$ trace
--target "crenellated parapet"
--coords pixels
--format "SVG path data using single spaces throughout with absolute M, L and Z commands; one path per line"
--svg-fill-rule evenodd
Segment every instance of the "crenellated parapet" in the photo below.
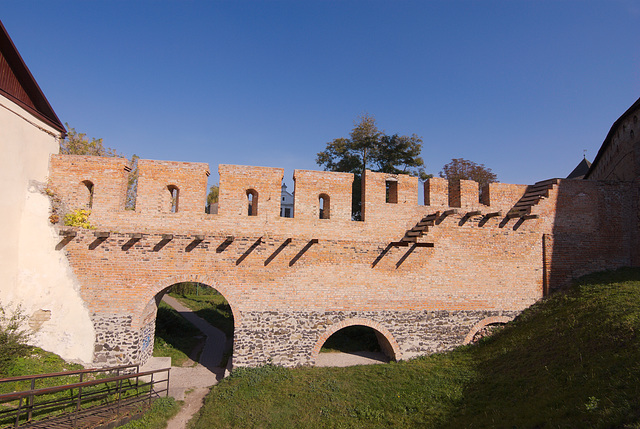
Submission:
M 140 159 L 138 163 L 138 173 L 135 194 L 135 209 L 125 211 L 132 218 L 144 215 L 146 219 L 169 220 L 189 214 L 193 220 L 223 218 L 280 219 L 281 191 L 284 170 L 280 168 L 229 165 L 221 164 L 218 169 L 220 177 L 220 190 L 217 214 L 205 215 L 205 211 L 209 166 L 205 163 L 148 160 Z M 415 219 L 433 211 L 445 211 L 451 209 L 485 212 L 509 211 L 526 192 L 528 186 L 497 183 L 488 184 L 481 193 L 477 182 L 466 180 L 451 183 L 443 178 L 430 178 L 424 184 L 424 204 L 420 203 L 420 187 L 418 178 L 409 175 L 380 173 L 366 170 L 362 182 L 362 220 L 380 226 L 385 223 L 396 225 L 414 223 Z M 50 189 L 71 209 L 90 208 L 95 218 L 104 218 L 106 213 L 124 212 L 130 168 L 126 159 L 89 156 L 53 155 L 51 159 Z M 322 171 L 294 170 L 294 210 L 293 219 L 305 222 L 320 220 L 324 222 L 351 222 L 353 174 Z
M 248 216 L 263 219 L 280 217 L 281 186 L 284 173 L 284 169 L 262 167 L 229 165 L 220 165 L 218 169 L 220 177 L 220 187 L 218 212 L 219 216 Z
M 204 163 L 142 160 L 138 160 L 138 171 L 136 203 L 136 210 L 142 213 L 156 212 L 163 213 L 203 213 L 205 205 L 207 188 L 207 179 L 209 175 L 209 166 Z
M 294 195 L 294 218 L 302 219 L 343 220 L 351 220 L 352 204 L 352 185 L 355 175 L 348 173 L 301 170 L 294 170 L 294 177 L 295 186 Z
M 112 158 L 92 156 L 74 156 L 53 154 L 50 158 L 50 167 L 49 188 L 71 209 L 89 209 L 101 212 L 109 212 L 124 211 L 125 205 L 129 170 L 128 160 L 121 158 Z

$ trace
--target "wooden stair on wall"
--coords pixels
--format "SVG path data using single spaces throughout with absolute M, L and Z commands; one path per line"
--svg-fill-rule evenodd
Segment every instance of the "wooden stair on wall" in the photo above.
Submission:
M 507 215 L 508 218 L 516 217 L 520 217 L 528 215 L 531 213 L 531 208 L 539 203 L 543 199 L 549 197 L 549 191 L 558 183 L 559 179 L 555 178 L 556 179 L 550 179 L 538 182 L 533 185 L 528 186 L 524 194 L 520 199 L 509 211 Z

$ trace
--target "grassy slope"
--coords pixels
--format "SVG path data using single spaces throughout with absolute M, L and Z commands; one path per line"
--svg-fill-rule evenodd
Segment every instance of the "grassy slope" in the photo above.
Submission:
M 230 306 L 223 296 L 217 293 L 213 294 L 210 293 L 201 295 L 189 294 L 185 295 L 172 293 L 171 296 L 179 300 L 184 305 L 192 310 L 200 317 L 224 332 L 228 339 L 233 337 L 234 322 L 233 315 Z
M 254 369 L 239 369 L 213 389 L 192 427 L 202 428 L 217 427 L 452 427 L 640 427 L 640 315 L 640 269 L 625 269 L 583 278 L 569 293 L 557 295 L 532 307 L 501 332 L 475 346 L 462 347 L 452 352 L 393 364 L 344 368 L 310 368 L 286 369 L 268 366 Z
M 171 357 L 173 366 L 182 366 L 189 358 L 189 356 L 198 343 L 202 340 L 202 333 L 175 310 L 164 302 L 159 303 L 156 321 L 156 327 L 153 356 L 160 357 Z

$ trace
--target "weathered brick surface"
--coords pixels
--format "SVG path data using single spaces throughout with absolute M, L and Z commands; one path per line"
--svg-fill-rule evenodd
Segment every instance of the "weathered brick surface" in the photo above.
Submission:
M 248 166 L 226 165 L 220 165 L 218 170 L 220 175 L 220 184 L 218 214 L 222 215 L 243 217 L 248 216 L 248 191 L 255 191 L 257 195 L 257 213 L 255 217 L 262 220 L 280 218 L 280 209 L 281 187 L 284 173 L 283 169 Z
M 77 156 L 59 155 L 53 154 L 50 158 L 50 189 L 63 200 L 68 207 L 75 209 L 82 208 L 88 210 L 90 197 L 86 182 L 90 182 L 93 186 L 93 205 L 92 210 L 96 212 L 124 211 L 128 176 L 128 161 L 123 158 L 108 158 L 92 156 Z
M 425 215 L 451 208 L 446 182 L 436 178 L 428 181 L 428 205 L 418 205 L 418 180 L 410 176 L 365 172 L 363 221 L 350 221 L 350 175 L 296 170 L 295 218 L 280 218 L 280 191 L 283 169 L 221 165 L 219 214 L 205 214 L 206 164 L 142 161 L 136 211 L 101 210 L 95 201 L 90 221 L 101 231 L 111 232 L 108 238 L 97 238 L 91 230 L 78 230 L 76 238 L 61 246 L 81 286 L 81 294 L 92 315 L 97 330 L 95 363 L 143 361 L 151 354 L 157 300 L 166 289 L 177 282 L 194 281 L 214 287 L 228 299 L 235 317 L 234 360 L 235 365 L 257 365 L 270 360 L 284 365 L 313 364 L 323 341 L 338 328 L 352 324 L 371 326 L 385 339 L 383 346 L 397 360 L 447 349 L 463 343 L 475 328 L 498 318 L 510 318 L 542 297 L 545 290 L 557 288 L 581 273 L 632 264 L 633 249 L 639 244 L 628 228 L 638 222 L 637 186 L 585 181 L 560 181 L 532 211 L 537 218 L 506 218 L 506 214 L 525 192 L 525 185 L 492 184 L 479 203 L 477 184 L 464 182 L 458 191 L 460 203 L 456 214 L 439 217 L 417 243 L 432 242 L 434 247 L 392 246 Z M 67 156 L 52 158 L 51 188 L 70 206 L 83 203 L 73 189 L 87 177 L 95 181 L 96 190 L 110 190 L 105 200 L 123 201 L 124 166 L 111 159 Z M 181 189 L 178 212 L 167 211 L 167 201 L 157 198 L 171 184 Z M 320 193 L 330 196 L 331 218 L 319 220 L 318 201 Z M 247 190 L 258 193 L 258 215 L 248 216 Z M 386 181 L 396 183 L 392 202 L 387 202 Z M 503 215 L 487 218 L 483 214 L 503 210 Z M 108 166 L 115 173 L 96 176 Z M 483 213 L 466 216 L 477 209 Z
M 203 163 L 193 163 L 144 160 L 140 159 L 138 163 L 139 174 L 137 187 L 136 210 L 142 213 L 148 212 L 171 213 L 173 204 L 171 189 L 177 189 L 177 201 L 175 201 L 175 208 L 177 212 L 188 213 L 202 213 L 206 199 L 207 185 L 207 178 L 209 174 L 208 165 Z
M 452 182 L 449 187 L 449 205 L 452 207 L 456 207 L 472 209 L 478 208 L 480 206 L 479 195 L 479 187 L 477 182 L 469 180 L 457 180 Z
M 318 202 L 321 195 L 328 201 L 328 205 L 324 208 L 325 214 L 323 221 L 330 219 L 347 221 L 351 220 L 352 202 L 352 192 L 353 174 L 346 173 L 319 171 L 295 170 L 294 175 L 295 189 L 294 212 L 296 219 L 319 219 L 320 207 Z

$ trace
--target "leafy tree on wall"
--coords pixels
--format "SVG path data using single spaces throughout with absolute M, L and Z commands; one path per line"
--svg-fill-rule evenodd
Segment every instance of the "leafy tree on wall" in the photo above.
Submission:
M 439 174 L 440 178 L 445 178 L 449 180 L 449 182 L 460 180 L 472 180 L 478 182 L 481 190 L 484 185 L 491 183 L 498 182 L 497 176 L 491 169 L 486 167 L 482 164 L 478 164 L 472 161 L 461 158 L 457 158 L 443 166 L 443 170 Z
M 64 124 L 68 130 L 67 135 L 64 139 L 60 141 L 60 154 L 71 155 L 87 155 L 111 157 L 122 157 L 115 149 L 104 147 L 102 138 L 96 139 L 92 137 L 90 141 L 87 137 L 85 133 L 79 133 L 67 123 Z
M 337 138 L 327 144 L 325 150 L 317 154 L 316 163 L 327 171 L 349 172 L 354 174 L 352 209 L 352 217 L 359 220 L 361 216 L 361 179 L 366 168 L 374 171 L 395 174 L 411 174 L 425 181 L 429 176 L 423 170 L 424 163 L 420 155 L 422 148 L 422 139 L 414 134 L 410 136 L 386 135 L 378 129 L 375 118 L 367 113 L 358 118 L 348 138 Z

